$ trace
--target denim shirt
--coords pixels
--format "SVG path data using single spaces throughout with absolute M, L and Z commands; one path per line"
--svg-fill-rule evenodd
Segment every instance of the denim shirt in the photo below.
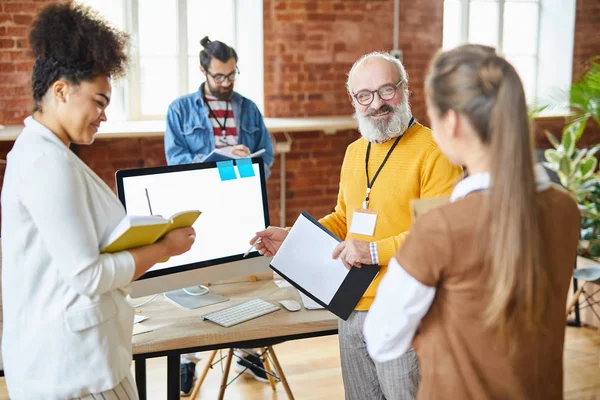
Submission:
M 209 118 L 209 112 L 202 95 L 204 88 L 204 83 L 198 91 L 178 98 L 169 105 L 166 121 L 167 125 L 164 137 L 165 152 L 168 165 L 175 165 L 201 162 L 215 148 L 213 127 Z M 274 160 L 272 141 L 264 123 L 263 117 L 254 102 L 234 92 L 231 99 L 233 113 L 238 136 L 238 143 L 247 146 L 252 153 L 264 148 L 265 152 L 261 156 L 264 162 L 266 178 L 270 175 L 270 168 Z

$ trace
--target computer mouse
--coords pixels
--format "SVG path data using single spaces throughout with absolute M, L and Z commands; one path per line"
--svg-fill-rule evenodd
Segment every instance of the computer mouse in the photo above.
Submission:
M 295 300 L 283 300 L 278 303 L 282 306 L 287 310 L 292 312 L 301 310 L 301 305 Z

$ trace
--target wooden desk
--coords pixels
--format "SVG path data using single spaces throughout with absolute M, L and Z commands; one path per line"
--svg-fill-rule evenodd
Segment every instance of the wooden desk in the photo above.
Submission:
M 290 340 L 337 334 L 338 317 L 324 310 L 318 310 L 291 312 L 284 309 L 229 328 L 224 328 L 216 324 L 201 319 L 201 315 L 246 301 L 258 298 L 276 304 L 279 300 L 290 299 L 301 300 L 295 288 L 279 288 L 270 280 L 263 281 L 223 284 L 210 286 L 210 291 L 231 298 L 226 302 L 193 310 L 183 310 L 161 296 L 142 308 L 142 313 L 150 318 L 141 324 L 154 331 L 133 336 L 133 351 L 135 363 L 136 382 L 141 400 L 146 400 L 146 376 L 145 359 L 150 358 L 167 356 L 167 399 L 180 399 L 180 354 L 226 348 L 246 348 L 263 347 Z

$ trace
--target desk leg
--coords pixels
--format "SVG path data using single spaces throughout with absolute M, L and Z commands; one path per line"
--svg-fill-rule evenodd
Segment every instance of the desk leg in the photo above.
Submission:
M 222 400 L 224 397 L 225 391 L 228 383 L 228 379 L 230 368 L 232 361 L 234 350 L 233 348 L 229 349 L 224 372 L 223 371 L 223 375 L 221 385 L 218 397 L 218 400 Z
M 273 391 L 276 391 L 276 385 L 275 387 L 276 382 L 274 377 L 272 376 L 273 372 L 270 366 L 269 357 L 269 353 L 265 351 L 264 360 L 264 365 L 267 372 L 268 379 L 271 387 Z
M 146 359 L 136 359 L 135 362 L 135 377 L 136 385 L 139 397 L 139 400 L 146 400 L 147 396 L 146 375 Z
M 180 355 L 178 354 L 167 356 L 167 400 L 180 400 Z
M 294 400 L 294 396 L 288 383 L 282 368 L 274 351 L 272 346 L 268 346 L 269 354 L 271 355 L 275 369 L 284 387 L 284 389 L 287 395 L 289 400 Z

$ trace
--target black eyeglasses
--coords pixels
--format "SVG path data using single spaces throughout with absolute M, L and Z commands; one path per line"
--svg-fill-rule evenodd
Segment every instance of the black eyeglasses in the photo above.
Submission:
M 373 102 L 375 93 L 377 93 L 381 100 L 390 100 L 395 97 L 398 86 L 404 83 L 403 78 L 396 84 L 387 84 L 382 86 L 374 91 L 362 90 L 357 93 L 353 93 L 354 97 L 359 104 L 365 106 L 369 106 Z
M 231 82 L 234 82 L 240 73 L 239 69 L 236 65 L 236 69 L 234 71 L 227 75 L 219 74 L 214 75 L 210 74 L 211 73 L 207 71 L 207 75 L 211 76 L 215 82 L 220 84 L 220 83 L 224 82 L 225 79 L 227 79 Z

